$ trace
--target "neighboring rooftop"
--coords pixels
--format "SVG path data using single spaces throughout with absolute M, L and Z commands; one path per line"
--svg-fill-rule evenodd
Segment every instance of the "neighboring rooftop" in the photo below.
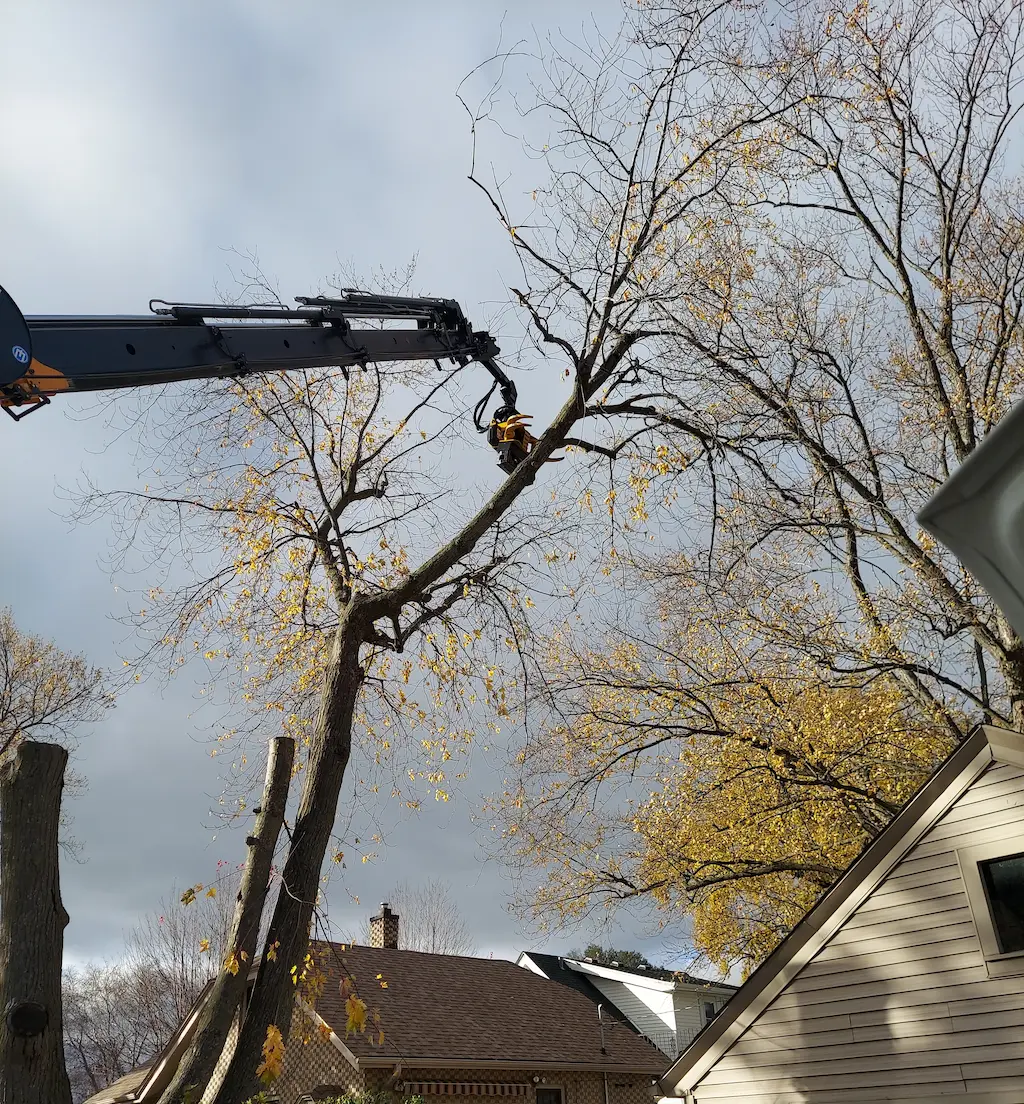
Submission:
M 575 990 L 596 1004 L 605 1005 L 609 1017 L 632 1027 L 626 1016 L 615 1006 L 609 1003 L 605 997 L 586 975 L 566 965 L 567 960 L 559 956 L 534 952 L 524 952 L 519 958 L 528 957 L 541 971 L 543 976 Z
M 151 1066 L 144 1066 L 136 1069 L 123 1076 L 95 1094 L 87 1098 L 86 1104 L 111 1104 L 128 1099 L 130 1095 L 142 1085 L 150 1071 Z
M 624 1024 L 606 1016 L 603 1029 L 592 998 L 570 985 L 555 983 L 509 961 L 446 955 L 315 941 L 312 948 L 327 979 L 316 1009 L 363 1067 L 404 1061 L 412 1065 L 459 1061 L 560 1068 L 620 1069 L 653 1075 L 663 1073 L 669 1064 L 664 1055 Z M 346 1017 L 340 987 L 346 972 L 353 977 L 358 993 L 372 1011 L 378 1010 L 385 1041 L 379 1047 L 369 1034 L 345 1036 Z
M 583 978 L 581 974 L 565 964 L 574 963 L 583 967 L 594 967 L 667 982 L 672 982 L 704 988 L 711 988 L 735 991 L 738 987 L 725 982 L 713 981 L 695 976 L 684 971 L 655 967 L 627 968 L 616 963 L 600 962 L 587 958 L 575 959 L 530 951 L 525 953 L 542 968 L 547 976 L 554 977 L 549 971 L 561 971 L 567 975 Z M 569 985 L 568 976 L 564 980 L 560 975 L 557 979 Z

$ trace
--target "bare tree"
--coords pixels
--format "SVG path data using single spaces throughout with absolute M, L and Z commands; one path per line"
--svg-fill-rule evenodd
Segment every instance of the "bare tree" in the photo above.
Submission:
M 252 375 L 190 391 L 182 412 L 148 440 L 163 452 L 144 490 L 92 498 L 93 506 L 121 506 L 130 547 L 149 536 L 151 560 L 196 569 L 193 580 L 168 595 L 155 588 L 145 610 L 159 653 L 175 668 L 195 652 L 245 671 L 244 693 L 268 716 L 284 717 L 305 748 L 302 789 L 268 942 L 240 1040 L 222 1092 L 227 1100 L 251 1093 L 269 1027 L 276 1024 L 287 1035 L 293 991 L 290 971 L 302 962 L 353 741 L 371 765 L 422 748 L 427 761 L 408 768 L 446 797 L 447 763 L 473 736 L 466 711 L 479 702 L 503 721 L 508 712 L 526 610 L 538 567 L 574 557 L 580 507 L 575 490 L 563 506 L 543 497 L 528 508 L 525 492 L 539 480 L 556 490 L 541 467 L 567 444 L 606 464 L 648 431 L 651 388 L 641 353 L 662 331 L 648 296 L 635 294 L 639 239 L 644 256 L 657 256 L 659 242 L 687 227 L 699 235 L 727 177 L 742 168 L 741 117 L 720 112 L 687 87 L 702 40 L 717 33 L 718 8 L 697 9 L 688 42 L 661 54 L 658 102 L 631 104 L 628 110 L 650 127 L 621 130 L 612 146 L 592 153 L 586 172 L 574 165 L 573 136 L 560 143 L 561 168 L 552 188 L 552 211 L 587 213 L 567 240 L 553 227 L 561 260 L 553 266 L 528 224 L 474 173 L 525 267 L 523 287 L 512 291 L 532 332 L 561 405 L 515 472 L 458 496 L 438 466 L 469 424 L 468 366 L 438 372 L 378 365 L 347 379 L 322 369 L 278 377 Z M 652 120 L 664 118 L 698 143 L 692 157 L 680 162 L 670 133 L 656 139 Z M 614 176 L 603 191 L 590 188 L 589 175 L 604 164 Z M 579 471 L 586 491 L 594 473 Z M 564 121 L 552 104 L 554 126 Z
M 585 631 L 559 640 L 555 723 L 524 748 L 525 770 L 505 799 L 522 856 L 534 839 L 555 915 L 618 900 L 645 901 L 678 917 L 704 899 L 722 955 L 755 964 L 896 809 L 945 752 L 981 719 L 1024 729 L 1024 645 L 976 582 L 915 523 L 915 513 L 1022 393 L 1023 189 L 1011 145 L 1022 102 L 1024 8 L 1012 0 L 729 7 L 718 35 L 694 55 L 694 7 L 671 0 L 644 6 L 622 51 L 586 47 L 584 62 L 551 47 L 539 93 L 565 116 L 566 143 L 586 172 L 551 165 L 551 194 L 602 197 L 607 250 L 595 241 L 593 202 L 561 203 L 536 252 L 549 277 L 549 310 L 571 301 L 579 277 L 564 243 L 593 242 L 592 266 L 609 273 L 620 248 L 634 261 L 619 286 L 656 333 L 641 350 L 646 394 L 594 409 L 594 418 L 645 414 L 654 434 L 621 438 L 631 471 L 635 515 L 643 522 L 652 500 L 685 503 L 686 518 L 660 556 L 620 547 L 618 563 L 633 556 L 650 599 L 646 624 L 631 616 L 599 647 Z M 739 161 L 704 160 L 705 178 L 721 185 L 696 227 L 673 190 L 678 165 L 700 162 L 702 142 L 665 104 L 664 53 L 695 61 L 694 96 L 708 96 L 707 128 L 742 119 Z M 639 177 L 620 151 L 624 133 L 640 149 L 669 147 L 673 154 Z M 824 757 L 814 727 L 843 732 Z M 790 827 L 765 863 L 765 843 L 788 817 Z M 731 804 L 745 816 L 716 816 Z
M 197 894 L 193 903 L 183 906 L 180 893 L 174 886 L 153 912 L 145 915 L 126 935 L 124 954 L 114 962 L 65 969 L 63 979 L 65 1057 L 76 1103 L 154 1058 L 173 1034 L 226 957 L 228 932 L 240 873 L 225 866 L 216 880 Z M 206 896 L 210 888 L 217 890 L 215 896 Z
M 235 899 L 227 938 L 227 954 L 199 1014 L 192 1043 L 183 1055 L 161 1098 L 161 1104 L 188 1104 L 197 1089 L 209 1084 L 228 1038 L 235 1015 L 242 1003 L 248 982 L 250 964 L 254 961 L 260 940 L 274 853 L 284 818 L 294 756 L 294 739 L 276 736 L 269 749 L 265 785 L 253 834 L 247 837 L 248 857 Z
M 240 875 L 239 871 L 226 865 L 222 877 L 199 891 L 191 903 L 182 904 L 183 895 L 173 886 L 168 896 L 160 901 L 158 909 L 145 915 L 127 935 L 122 965 L 129 971 L 158 979 L 161 996 L 159 1007 L 164 1018 L 160 1022 L 161 1030 L 167 1037 L 176 1028 L 191 1007 L 202 988 L 216 973 L 226 958 L 228 936 Z M 206 896 L 212 888 L 216 893 L 215 897 Z
M 387 899 L 390 906 L 399 916 L 399 948 L 446 955 L 474 955 L 477 945 L 456 901 L 452 896 L 450 883 L 434 879 L 426 882 L 415 884 L 405 880 L 397 884 L 390 892 Z M 371 943 L 368 921 L 361 929 L 356 942 Z
M 150 968 L 119 963 L 108 965 L 89 964 L 82 969 L 65 969 L 63 981 L 65 1055 L 75 1104 L 150 1061 L 168 1039 L 175 1014 L 172 995 L 164 989 L 165 978 Z

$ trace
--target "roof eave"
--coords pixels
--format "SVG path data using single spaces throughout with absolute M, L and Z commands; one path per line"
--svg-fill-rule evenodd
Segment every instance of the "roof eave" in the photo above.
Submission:
M 205 1003 L 215 983 L 215 979 L 210 979 L 203 987 L 189 1012 L 153 1062 L 146 1079 L 124 1100 L 141 1103 L 158 1099 L 173 1076 L 191 1041 Z
M 421 1068 L 486 1070 L 491 1069 L 600 1072 L 626 1074 L 630 1073 L 658 1078 L 664 1071 L 664 1066 L 646 1065 L 635 1063 L 532 1061 L 513 1060 L 502 1058 L 487 1059 L 443 1058 L 426 1056 L 369 1055 L 357 1057 L 358 1069 L 389 1068 L 400 1062 L 404 1070 Z
M 623 982 L 633 982 L 643 987 L 661 991 L 674 991 L 679 987 L 679 983 L 672 981 L 665 981 L 629 971 L 622 970 L 594 963 L 581 962 L 577 960 L 563 959 L 566 967 L 576 972 Z

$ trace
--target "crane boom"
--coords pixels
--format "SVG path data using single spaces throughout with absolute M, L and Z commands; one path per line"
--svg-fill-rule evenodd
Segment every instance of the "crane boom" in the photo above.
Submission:
M 343 373 L 375 362 L 445 360 L 463 365 L 475 360 L 488 370 L 501 394 L 501 407 L 486 430 L 504 471 L 512 471 L 529 451 L 531 437 L 518 424 L 516 386 L 496 362 L 500 350 L 490 334 L 473 329 L 456 300 L 387 296 L 346 289 L 337 297 L 297 297 L 297 306 L 233 306 L 150 301 L 151 316 L 131 317 L 81 316 L 73 317 L 23 316 L 15 301 L 0 287 L 0 406 L 17 421 L 60 393 L 127 388 L 206 378 L 233 378 L 256 372 L 284 371 L 307 367 L 338 367 Z M 390 328 L 353 327 L 358 320 L 413 323 L 410 327 Z

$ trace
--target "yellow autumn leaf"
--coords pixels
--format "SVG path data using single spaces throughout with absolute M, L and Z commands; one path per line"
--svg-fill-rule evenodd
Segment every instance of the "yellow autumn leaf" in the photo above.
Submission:
M 283 1070 L 284 1046 L 282 1035 L 276 1025 L 272 1024 L 268 1026 L 266 1038 L 262 1047 L 263 1061 L 257 1069 L 257 1075 L 264 1084 L 270 1084 L 279 1078 Z
M 206 938 L 201 939 L 199 944 L 200 948 L 200 953 L 205 953 L 209 951 L 210 945 L 210 940 Z
M 346 1037 L 352 1033 L 362 1033 L 366 1026 L 367 1006 L 365 1002 L 354 994 L 348 997 L 345 1004 L 347 1018 L 346 1023 Z

